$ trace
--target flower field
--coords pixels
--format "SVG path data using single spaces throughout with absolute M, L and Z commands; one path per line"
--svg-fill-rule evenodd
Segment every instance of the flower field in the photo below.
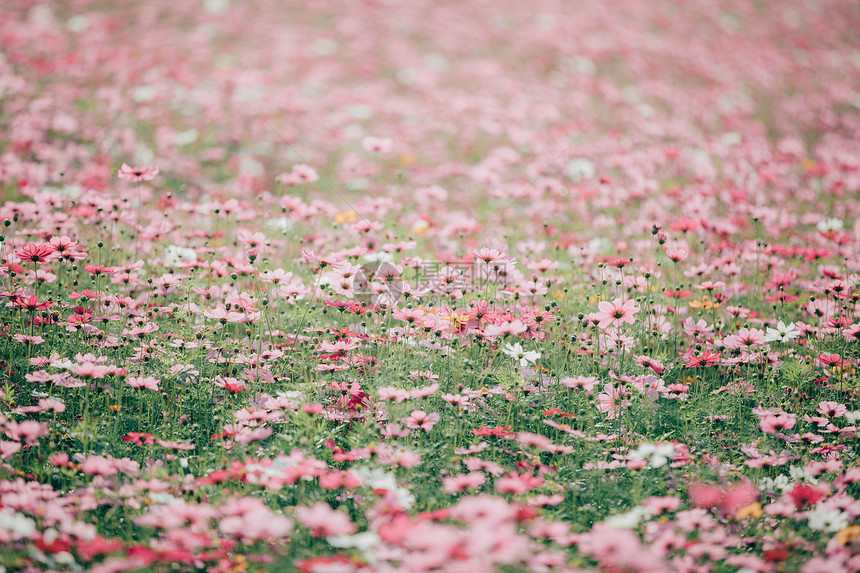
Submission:
M 860 223 L 860 4 L 846 0 L 718 1 L 306 0 L 0 1 L 0 572 L 71 571 L 355 572 L 848 573 L 860 572 Z

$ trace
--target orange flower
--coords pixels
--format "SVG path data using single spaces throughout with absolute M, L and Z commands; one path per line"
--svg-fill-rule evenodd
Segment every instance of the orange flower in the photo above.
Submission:
M 699 308 L 707 310 L 720 307 L 720 303 L 716 302 L 712 302 L 707 296 L 703 296 L 701 300 L 692 300 L 688 303 L 691 308 Z
M 758 502 L 754 502 L 738 509 L 736 515 L 736 519 L 741 520 L 751 518 L 757 519 L 763 516 L 763 512 L 761 504 Z
M 854 525 L 843 528 L 842 530 L 838 531 L 836 535 L 837 543 L 841 545 L 846 545 L 854 541 L 860 534 L 860 525 Z
M 357 213 L 353 210 L 348 210 L 337 213 L 334 217 L 334 222 L 338 224 L 350 223 L 354 223 L 358 221 L 358 217 Z

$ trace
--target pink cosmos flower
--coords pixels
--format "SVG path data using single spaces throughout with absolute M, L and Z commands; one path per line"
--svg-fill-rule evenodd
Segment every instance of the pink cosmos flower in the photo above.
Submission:
M 598 311 L 593 318 L 599 321 L 597 326 L 601 329 L 605 329 L 611 326 L 618 327 L 626 323 L 633 324 L 634 320 L 634 315 L 639 311 L 639 307 L 633 299 L 628 299 L 625 303 L 621 298 L 617 298 L 612 301 L 603 301 L 598 304 Z
M 386 153 L 391 150 L 393 143 L 390 138 L 383 138 L 368 136 L 362 140 L 362 146 L 365 150 L 380 153 Z
M 665 251 L 667 256 L 672 262 L 677 263 L 682 262 L 689 256 L 689 252 L 685 248 L 679 247 L 667 247 Z
M 720 352 L 712 353 L 710 350 L 706 349 L 698 356 L 692 354 L 688 357 L 688 361 L 684 363 L 685 366 L 691 368 L 706 367 L 713 366 L 719 363 L 720 357 Z
M 687 492 L 691 503 L 697 507 L 704 508 L 717 507 L 726 514 L 734 514 L 738 509 L 755 501 L 760 496 L 758 491 L 748 480 L 726 487 L 716 485 L 700 483 L 691 483 L 688 487 Z
M 13 440 L 31 445 L 35 444 L 39 438 L 48 435 L 48 427 L 46 423 L 40 423 L 34 420 L 25 420 L 21 422 L 7 421 L 5 434 Z
M 773 434 L 777 432 L 777 430 L 788 430 L 794 427 L 796 420 L 795 416 L 789 414 L 769 415 L 771 414 L 762 416 L 759 425 L 759 429 L 764 432 Z
M 736 334 L 728 336 L 724 340 L 725 347 L 730 350 L 751 348 L 757 346 L 762 346 L 766 344 L 766 340 L 765 333 L 761 330 L 757 329 L 741 328 Z
M 74 365 L 68 369 L 77 376 L 85 378 L 101 379 L 115 370 L 115 367 L 100 364 L 96 364 L 92 362 L 84 362 L 84 363 Z
M 137 388 L 146 388 L 153 391 L 158 391 L 159 389 L 158 385 L 160 382 L 160 380 L 153 377 L 145 377 L 141 376 L 139 377 L 130 377 L 126 379 L 127 383 L 132 387 Z
M 440 421 L 440 415 L 437 413 L 432 413 L 428 414 L 422 410 L 414 410 L 410 415 L 402 420 L 409 428 L 416 429 L 421 429 L 427 432 L 431 431 L 434 426 Z
M 713 334 L 713 326 L 709 325 L 705 320 L 701 319 L 695 322 L 692 317 L 689 317 L 684 321 L 683 326 L 686 334 L 692 337 L 707 337 Z
M 69 261 L 80 260 L 88 256 L 78 247 L 78 243 L 67 236 L 64 235 L 59 237 L 52 237 L 50 240 L 50 244 L 55 252 L 55 256 L 64 261 L 68 260 Z
M 110 460 L 102 456 L 93 455 L 88 457 L 81 465 L 81 471 L 88 475 L 97 474 L 105 477 L 113 475 L 117 473 L 117 469 L 113 465 Z
M 665 368 L 664 364 L 659 360 L 645 355 L 642 355 L 634 357 L 634 361 L 641 366 L 649 368 L 658 375 L 662 374 L 664 372 Z
M 254 498 L 246 497 L 227 502 L 219 509 L 224 516 L 220 521 L 218 525 L 221 532 L 229 536 L 241 539 L 244 543 L 252 543 L 257 540 L 276 539 L 285 537 L 293 528 L 293 521 L 285 516 L 274 513 L 260 501 Z
M 254 429 L 246 428 L 242 428 L 233 438 L 235 442 L 242 444 L 248 444 L 257 441 L 261 441 L 271 436 L 273 432 L 272 428 L 266 427 L 260 427 Z
M 823 416 L 832 417 L 840 417 L 845 415 L 848 411 L 845 405 L 837 402 L 829 401 L 822 401 L 819 405 L 817 412 Z
M 325 537 L 337 535 L 347 535 L 353 533 L 358 529 L 345 513 L 332 509 L 326 502 L 318 502 L 311 506 L 298 506 L 295 510 L 295 515 L 298 522 L 311 530 L 312 535 L 319 537 Z
M 481 472 L 471 472 L 467 474 L 459 474 L 455 476 L 443 478 L 443 491 L 449 494 L 458 493 L 468 488 L 473 489 L 480 487 L 485 481 L 485 475 Z
M 118 172 L 119 179 L 135 183 L 152 180 L 158 175 L 159 171 L 158 167 L 151 166 L 149 167 L 131 167 L 124 162 Z
M 606 383 L 603 389 L 603 393 L 598 395 L 598 410 L 603 413 L 606 413 L 609 419 L 617 418 L 620 414 L 622 393 L 614 384 Z
M 59 413 L 66 411 L 66 407 L 65 403 L 55 400 L 51 398 L 43 398 L 45 399 L 40 399 L 38 403 L 39 407 L 42 411 L 46 411 L 50 410 Z
M 15 441 L 11 442 L 3 440 L 4 441 L 0 441 L 0 459 L 7 459 L 11 458 L 14 454 L 21 450 L 22 446 L 20 442 Z
M 566 377 L 560 380 L 560 383 L 570 389 L 581 388 L 590 395 L 598 382 L 598 378 L 591 376 L 583 376 L 581 375 L 576 377 Z
M 297 185 L 317 181 L 319 177 L 316 171 L 310 166 L 306 164 L 297 164 L 292 167 L 290 172 L 279 175 L 276 179 L 281 183 L 285 185 Z

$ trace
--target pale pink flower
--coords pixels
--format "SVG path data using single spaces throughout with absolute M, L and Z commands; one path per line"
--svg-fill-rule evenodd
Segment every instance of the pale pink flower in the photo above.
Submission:
M 416 429 L 421 429 L 428 433 L 440 420 L 440 415 L 437 413 L 427 413 L 422 410 L 414 410 L 410 415 L 402 420 L 409 428 Z
M 603 413 L 606 413 L 609 419 L 617 418 L 620 414 L 621 406 L 621 399 L 622 395 L 620 390 L 614 384 L 606 383 L 602 393 L 598 395 L 598 410 Z
M 353 533 L 358 529 L 345 513 L 332 509 L 326 502 L 318 502 L 311 506 L 297 506 L 295 510 L 295 516 L 298 522 L 305 527 L 309 528 L 313 536 L 324 537 L 339 535 L 347 535 Z
M 118 172 L 119 179 L 135 183 L 145 181 L 151 181 L 158 175 L 159 171 L 158 167 L 151 166 L 149 167 L 131 167 L 124 162 Z
M 158 391 L 159 389 L 158 385 L 161 381 L 153 377 L 145 377 L 141 376 L 139 377 L 130 377 L 125 380 L 129 386 L 136 388 L 145 388 L 154 391 Z
M 598 311 L 593 317 L 599 321 L 597 326 L 601 329 L 605 329 L 611 326 L 618 327 L 626 323 L 629 324 L 634 324 L 634 315 L 638 312 L 639 308 L 634 299 L 628 299 L 626 302 L 619 298 L 617 298 L 612 301 L 601 301 L 598 305 Z
M 575 377 L 566 377 L 560 380 L 560 383 L 565 386 L 572 389 L 581 388 L 590 394 L 598 383 L 598 378 L 591 376 L 583 376 L 582 375 Z
M 46 423 L 42 423 L 32 420 L 25 420 L 21 422 L 7 421 L 5 434 L 13 440 L 31 445 L 35 444 L 39 438 L 48 435 L 48 427 Z
M 779 430 L 789 430 L 794 427 L 797 417 L 790 414 L 782 414 L 776 415 L 768 414 L 761 417 L 759 425 L 760 430 L 766 433 L 775 433 Z
M 840 417 L 845 415 L 848 411 L 846 405 L 832 401 L 822 401 L 819 405 L 817 412 L 823 416 L 832 417 Z
M 473 489 L 480 487 L 485 481 L 485 475 L 481 472 L 471 472 L 467 474 L 459 474 L 455 476 L 443 478 L 443 491 L 449 494 L 458 493 L 468 488 Z

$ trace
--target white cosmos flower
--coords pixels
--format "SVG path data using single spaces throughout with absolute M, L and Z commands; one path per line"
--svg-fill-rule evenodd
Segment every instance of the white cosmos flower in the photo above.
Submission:
M 790 342 L 800 336 L 800 331 L 796 329 L 795 325 L 792 321 L 788 326 L 783 321 L 779 321 L 776 328 L 767 327 L 765 338 L 765 342 Z
M 36 529 L 36 524 L 34 520 L 22 514 L 10 509 L 4 509 L 0 511 L 0 527 L 7 531 L 7 536 L 13 540 L 17 540 L 29 537 L 35 533 Z
M 668 462 L 670 458 L 676 454 L 676 450 L 672 444 L 659 444 L 645 443 L 640 445 L 636 451 L 629 453 L 629 458 L 647 460 L 650 467 L 657 468 L 664 466 Z
M 818 531 L 833 532 L 839 531 L 849 525 L 849 519 L 845 513 L 835 508 L 826 507 L 822 505 L 819 505 L 807 512 L 808 524 L 810 528 Z
M 860 410 L 855 411 L 846 412 L 845 417 L 847 421 L 851 424 L 860 421 Z
M 401 508 L 408 510 L 415 503 L 415 498 L 408 489 L 399 486 L 396 481 L 394 474 L 390 472 L 386 472 L 380 468 L 371 468 L 364 466 L 353 468 L 353 473 L 366 485 L 372 489 L 385 490 L 395 493 L 397 501 Z
M 367 531 L 351 535 L 344 535 L 330 536 L 326 538 L 327 542 L 334 547 L 343 548 L 354 548 L 359 550 L 366 561 L 372 562 L 377 561 L 372 549 L 380 543 L 381 539 L 374 531 Z
M 838 218 L 822 219 L 817 225 L 817 229 L 822 232 L 839 231 L 843 228 L 844 224 L 843 221 Z
M 653 515 L 649 510 L 641 506 L 636 506 L 627 512 L 613 515 L 604 520 L 604 523 L 618 529 L 630 529 L 634 528 L 643 520 Z
M 166 263 L 172 266 L 187 261 L 195 261 L 197 257 L 197 252 L 193 249 L 176 245 L 170 245 L 166 247 L 165 257 Z
M 512 344 L 508 343 L 503 347 L 502 352 L 511 357 L 519 361 L 521 367 L 525 368 L 530 364 L 534 363 L 541 357 L 541 353 L 536 351 L 525 351 L 522 347 L 520 343 Z

